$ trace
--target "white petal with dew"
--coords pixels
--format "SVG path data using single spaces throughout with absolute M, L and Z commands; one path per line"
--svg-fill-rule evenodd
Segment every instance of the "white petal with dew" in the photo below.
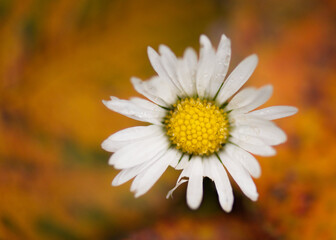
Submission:
M 237 128 L 234 128 L 234 129 L 230 131 L 230 135 L 235 138 L 243 142 L 248 143 L 252 143 L 254 145 L 262 146 L 267 144 L 263 141 L 263 140 L 257 137 L 253 136 L 247 135 L 243 133 L 238 132 Z
M 234 160 L 240 162 L 241 164 L 249 173 L 252 177 L 259 178 L 261 174 L 261 168 L 259 163 L 255 158 L 254 156 L 242 149 L 232 144 L 228 144 L 225 146 L 225 150 L 229 157 Z
M 251 177 L 245 168 L 244 169 L 240 163 L 233 160 L 224 152 L 220 152 L 219 155 L 221 160 L 228 171 L 245 195 L 253 201 L 257 201 L 258 195 L 256 187 Z
M 184 91 L 187 95 L 188 96 L 194 96 L 196 92 L 196 87 L 195 78 L 197 62 L 197 57 L 196 53 L 193 49 L 189 48 L 187 48 L 182 59 L 178 59 L 177 66 L 177 73 L 179 81 Z
M 157 159 L 154 158 L 149 161 L 143 163 L 139 165 L 129 168 L 121 170 L 112 181 L 112 186 L 118 186 L 128 181 L 136 176 L 145 170 L 157 160 Z
M 146 100 L 141 101 L 141 103 L 139 102 L 135 102 L 134 99 L 129 100 L 131 101 L 126 100 L 122 100 L 112 96 L 110 101 L 103 101 L 104 104 L 110 109 L 121 114 L 133 119 L 140 121 L 147 122 L 159 125 L 161 125 L 162 118 L 165 116 L 166 112 L 165 110 L 158 106 Z
M 130 102 L 136 105 L 137 107 L 147 109 L 145 110 L 156 112 L 162 117 L 164 117 L 166 114 L 166 110 L 165 110 L 153 103 L 149 101 L 142 98 L 134 97 L 133 97 L 129 99 L 129 103 Z
M 159 55 L 153 48 L 149 47 L 147 49 L 149 59 L 154 70 L 156 71 L 160 78 L 167 82 L 174 91 L 177 94 L 175 95 L 181 96 L 182 94 L 181 90 L 178 88 L 170 77 L 162 63 L 161 58 Z
M 290 116 L 295 114 L 299 111 L 298 110 L 296 107 L 288 106 L 271 106 L 273 107 L 269 107 L 262 109 L 258 110 L 248 113 L 248 115 L 250 115 L 262 118 L 268 120 L 273 120 Z
M 209 97 L 210 91 L 210 87 L 209 89 L 210 82 L 215 66 L 216 59 L 215 56 L 215 51 L 212 46 L 210 41 L 205 35 L 201 35 L 200 40 L 201 47 L 200 52 L 200 56 L 196 77 L 196 86 L 197 92 L 199 97 Z
M 230 118 L 232 126 L 238 126 L 242 125 L 253 126 L 275 126 L 275 124 L 271 121 L 267 120 L 257 117 L 247 114 L 238 114 L 232 115 L 230 112 Z
M 233 110 L 231 114 L 231 115 L 235 115 L 243 113 L 246 113 L 257 108 L 267 102 L 271 96 L 273 92 L 273 88 L 272 85 L 266 85 L 257 90 L 257 93 L 252 101 L 248 104 L 240 108 L 236 109 Z
M 268 124 L 270 125 L 262 124 L 252 124 L 250 125 L 243 125 L 235 127 L 233 131 L 231 132 L 234 132 L 238 134 L 242 134 L 246 136 L 256 137 L 262 140 L 265 144 L 270 145 L 277 145 L 283 143 L 287 140 L 287 137 L 283 130 L 282 130 L 274 124 Z
M 213 156 L 203 160 L 204 170 L 204 175 L 208 177 L 214 181 L 217 191 L 220 204 L 223 210 L 227 211 L 225 212 L 230 212 L 232 208 L 234 198 L 233 195 L 232 188 L 227 174 L 222 164 L 217 157 Z
M 243 60 L 233 71 L 225 81 L 218 95 L 217 100 L 220 104 L 224 103 L 226 101 L 233 95 L 242 87 L 252 74 L 256 67 L 258 62 L 258 58 L 257 55 L 253 54 Z
M 257 92 L 257 91 L 255 88 L 251 87 L 247 87 L 238 92 L 227 105 L 226 109 L 229 110 L 240 108 L 245 106 L 251 103 L 256 96 Z
M 191 168 L 190 171 L 189 179 L 187 189 L 187 202 L 188 206 L 192 209 L 197 209 L 200 205 L 202 200 L 203 194 L 203 168 L 202 161 L 201 157 L 197 156 L 193 158 L 189 166 Z
M 156 157 L 156 155 L 168 149 L 169 144 L 165 136 L 161 135 L 162 136 L 156 136 L 145 140 L 140 142 L 136 142 L 128 145 L 122 148 L 113 154 L 110 159 L 109 164 L 114 165 L 115 169 L 120 169 L 129 168 L 150 160 Z
M 144 140 L 150 137 L 162 134 L 162 128 L 159 126 L 155 125 L 151 125 L 149 126 L 140 126 L 124 129 L 113 134 L 105 140 L 103 141 L 102 145 L 101 145 L 103 149 L 110 152 L 114 152 L 123 147 L 135 142 Z
M 275 149 L 268 145 L 255 145 L 238 139 L 234 137 L 231 137 L 230 140 L 233 143 L 237 145 L 247 151 L 253 154 L 261 156 L 266 156 L 264 157 L 270 156 L 274 156 L 276 153 Z
M 161 55 L 161 61 L 162 65 L 170 79 L 173 83 L 179 90 L 182 94 L 183 95 L 185 94 L 179 81 L 177 75 L 177 59 L 175 55 L 168 47 L 164 45 L 160 45 L 159 47 L 159 51 Z
M 221 37 L 219 45 L 217 49 L 216 54 L 215 64 L 210 86 L 210 94 L 211 98 L 215 96 L 221 85 L 223 83 L 228 70 L 231 56 L 231 43 L 229 39 L 223 34 Z
M 196 77 L 197 65 L 198 61 L 197 58 L 197 54 L 194 49 L 190 48 L 187 48 L 184 53 L 181 65 L 181 71 L 180 75 L 182 76 L 183 74 L 184 78 L 180 77 L 179 79 L 184 90 L 187 94 L 189 96 L 193 96 L 197 93 L 196 86 Z
M 175 153 L 174 151 L 168 150 L 165 154 L 158 159 L 150 166 L 140 174 L 134 179 L 134 185 L 137 186 L 131 190 L 135 192 L 135 197 L 138 197 L 144 194 L 152 187 L 165 171 L 169 165 L 169 163 L 172 157 L 174 157 Z
M 163 81 L 160 77 L 156 76 L 146 81 L 143 81 L 138 78 L 133 77 L 132 76 L 131 81 L 136 91 L 148 98 L 150 100 L 161 106 L 168 107 L 175 102 L 177 97 L 174 93 L 174 89 L 170 89 L 170 85 L 165 81 Z

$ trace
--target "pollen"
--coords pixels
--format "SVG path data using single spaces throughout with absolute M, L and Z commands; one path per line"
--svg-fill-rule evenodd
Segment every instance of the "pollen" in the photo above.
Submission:
M 218 151 L 227 141 L 229 134 L 229 124 L 227 112 L 220 108 L 212 101 L 203 99 L 185 98 L 173 105 L 173 109 L 168 112 L 164 122 L 166 130 L 166 133 L 173 146 L 185 153 L 192 155 L 209 155 Z

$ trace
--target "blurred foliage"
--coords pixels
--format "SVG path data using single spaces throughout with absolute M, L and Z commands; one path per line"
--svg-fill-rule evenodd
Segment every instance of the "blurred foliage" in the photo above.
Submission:
M 0 0 L 0 239 L 252 239 L 336 239 L 336 133 L 336 43 L 336 3 L 330 0 L 239 1 L 205 0 L 140 1 L 132 0 L 91 0 L 69 1 L 32 0 L 22 1 Z M 100 143 L 113 132 L 139 123 L 109 111 L 100 102 L 111 95 L 126 98 L 136 95 L 128 79 L 134 75 L 145 79 L 154 74 L 146 55 L 146 48 L 149 44 L 155 48 L 162 43 L 168 44 L 179 56 L 187 45 L 198 49 L 198 37 L 204 32 L 216 43 L 223 32 L 231 39 L 233 50 L 232 67 L 253 51 L 259 55 L 260 64 L 248 84 L 260 86 L 269 83 L 274 85 L 275 93 L 268 105 L 288 104 L 300 107 L 299 115 L 276 122 L 288 133 L 288 142 L 278 147 L 278 155 L 269 159 L 259 158 L 263 171 L 262 178 L 255 180 L 261 197 L 253 204 L 236 187 L 233 213 L 227 214 L 220 210 L 213 184 L 208 180 L 204 183 L 205 194 L 202 206 L 198 211 L 190 211 L 185 205 L 185 186 L 177 190 L 172 201 L 164 199 L 167 191 L 173 187 L 179 173 L 170 168 L 148 194 L 136 200 L 129 191 L 130 183 L 111 189 L 110 183 L 117 171 L 107 165 L 109 154 L 100 149 Z

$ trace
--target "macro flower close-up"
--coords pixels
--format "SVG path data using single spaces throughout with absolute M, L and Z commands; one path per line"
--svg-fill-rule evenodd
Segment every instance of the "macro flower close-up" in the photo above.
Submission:
M 271 1 L 267 0 L 79 0 L 28 0 L 22 1 L 0 0 L 0 240 L 136 240 L 226 240 L 278 240 L 282 239 L 327 240 L 336 239 L 336 147 L 336 1 L 302 0 Z
M 123 100 L 113 97 L 108 101 L 102 101 L 109 109 L 139 121 L 148 123 L 151 125 L 133 127 L 122 130 L 112 135 L 102 143 L 103 149 L 113 153 L 109 160 L 109 164 L 121 170 L 112 182 L 112 186 L 118 186 L 134 178 L 130 189 L 138 197 L 144 194 L 150 189 L 166 170 L 170 166 L 178 170 L 182 170 L 175 187 L 167 194 L 167 199 L 179 185 L 188 182 L 186 197 L 188 206 L 192 209 L 196 209 L 200 206 L 203 195 L 203 178 L 207 177 L 214 181 L 217 190 L 219 202 L 223 210 L 230 212 L 232 208 L 234 197 L 228 174 L 232 177 L 245 195 L 253 201 L 257 201 L 258 195 L 257 190 L 252 178 L 258 178 L 261 173 L 260 165 L 253 155 L 267 157 L 275 155 L 277 151 L 272 147 L 286 141 L 286 134 L 272 120 L 290 116 L 297 112 L 296 107 L 286 106 L 275 106 L 254 110 L 265 103 L 271 97 L 273 90 L 271 84 L 259 88 L 247 87 L 240 90 L 252 74 L 258 63 L 258 57 L 254 54 L 249 56 L 239 63 L 227 77 L 231 55 L 231 41 L 223 34 L 216 50 L 206 35 L 201 35 L 199 57 L 193 48 L 187 48 L 184 52 L 183 57 L 179 58 L 165 45 L 159 45 L 159 53 L 148 46 L 148 56 L 151 64 L 158 75 L 144 81 L 134 77 L 131 80 L 135 90 L 148 99 L 134 98 Z

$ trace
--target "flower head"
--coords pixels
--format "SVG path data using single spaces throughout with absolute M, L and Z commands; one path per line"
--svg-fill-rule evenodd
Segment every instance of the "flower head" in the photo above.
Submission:
M 272 146 L 277 145 L 286 141 L 286 134 L 270 120 L 281 118 L 295 114 L 298 109 L 288 106 L 275 106 L 253 111 L 267 101 L 272 94 L 272 86 L 268 85 L 260 88 L 249 87 L 237 92 L 249 78 L 257 65 L 258 59 L 256 55 L 252 55 L 244 59 L 231 73 L 226 79 L 231 53 L 230 40 L 223 35 L 216 51 L 207 37 L 202 35 L 200 39 L 201 48 L 199 58 L 194 50 L 190 48 L 186 49 L 182 58 L 177 58 L 171 50 L 163 44 L 159 48 L 159 54 L 149 47 L 148 54 L 151 64 L 158 75 L 146 81 L 135 78 L 131 79 L 133 85 L 136 90 L 151 101 L 133 97 L 129 100 L 121 100 L 113 96 L 110 101 L 103 101 L 108 108 L 123 115 L 141 121 L 150 123 L 152 125 L 133 127 L 122 130 L 112 135 L 101 144 L 104 150 L 114 152 L 108 163 L 121 170 L 111 184 L 115 186 L 122 184 L 134 178 L 131 188 L 137 198 L 149 190 L 169 166 L 182 171 L 175 187 L 168 193 L 167 198 L 181 183 L 188 182 L 187 193 L 187 202 L 190 208 L 195 209 L 199 207 L 203 194 L 203 177 L 208 177 L 214 181 L 218 194 L 221 207 L 226 211 L 230 211 L 233 203 L 233 196 L 232 189 L 227 172 L 231 175 L 246 196 L 255 201 L 259 197 L 252 177 L 258 178 L 261 172 L 259 163 L 252 154 L 263 156 L 273 156 L 276 152 Z

